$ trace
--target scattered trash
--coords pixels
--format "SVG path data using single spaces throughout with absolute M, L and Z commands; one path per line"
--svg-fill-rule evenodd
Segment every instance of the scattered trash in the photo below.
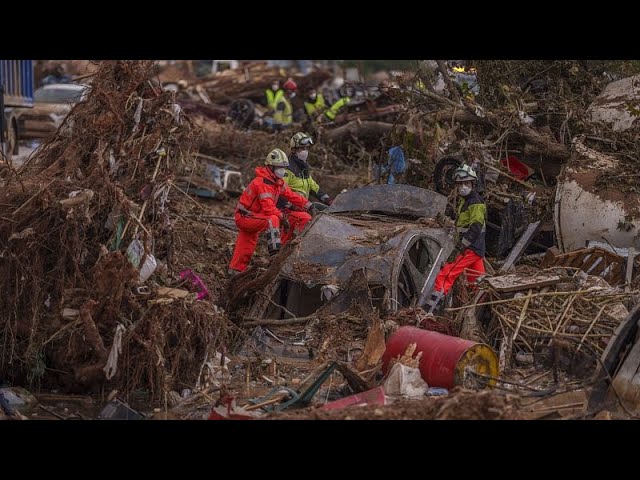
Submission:
M 145 419 L 145 416 L 130 407 L 123 401 L 117 398 L 112 398 L 106 405 L 98 416 L 98 420 L 141 420 Z
M 134 267 L 140 270 L 139 282 L 143 283 L 152 275 L 156 268 L 157 264 L 155 257 L 150 253 L 145 255 L 145 250 L 143 244 L 138 240 L 133 240 L 129 245 L 126 252 L 127 257 Z M 140 264 L 143 257 L 145 257 L 145 261 L 140 269 Z
M 510 156 L 500 162 L 507 167 L 513 176 L 520 180 L 525 180 L 532 175 L 533 171 L 530 167 L 521 162 L 519 158 L 514 156 Z
M 391 369 L 384 383 L 384 390 L 386 395 L 391 396 L 400 396 L 404 397 L 415 398 L 424 396 L 429 387 L 422 377 L 419 369 L 407 366 L 400 363 L 395 363 Z
M 439 387 L 430 387 L 425 394 L 427 396 L 445 396 L 449 394 L 449 393 L 448 389 Z
M 198 293 L 195 300 L 202 300 L 209 296 L 209 292 L 206 286 L 199 276 L 194 273 L 192 269 L 188 269 L 180 272 L 180 279 L 188 279 L 197 289 Z
M 37 399 L 28 391 L 21 387 L 0 387 L 0 393 L 3 397 L 6 403 L 11 406 L 21 406 L 29 404 L 37 403 Z
M 333 410 L 340 409 L 351 406 L 383 405 L 387 405 L 389 402 L 386 396 L 384 387 L 380 386 L 373 389 L 342 398 L 328 403 L 327 403 L 319 408 L 323 410 Z
M 340 291 L 340 287 L 336 285 L 325 285 L 321 287 L 321 298 L 324 302 L 328 302 L 332 300 L 339 292 Z
M 202 384 L 206 386 L 210 385 L 219 386 L 222 381 L 227 381 L 230 377 L 230 372 L 228 366 L 232 359 L 222 355 L 220 352 L 216 352 L 214 358 L 209 361 L 207 356 L 200 368 L 200 372 L 195 386 L 197 391 Z

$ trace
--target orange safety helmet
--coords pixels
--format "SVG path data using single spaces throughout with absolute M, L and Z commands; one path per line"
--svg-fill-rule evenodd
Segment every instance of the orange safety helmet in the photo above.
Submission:
M 289 79 L 284 83 L 283 88 L 286 90 L 293 91 L 297 90 L 297 84 L 291 79 Z

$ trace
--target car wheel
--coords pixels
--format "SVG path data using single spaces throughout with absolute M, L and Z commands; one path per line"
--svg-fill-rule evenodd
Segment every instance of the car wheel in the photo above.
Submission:
M 237 100 L 232 103 L 230 107 L 229 115 L 235 125 L 245 128 L 251 124 L 255 116 L 255 108 L 254 104 L 251 100 L 244 99 L 240 100 Z
M 449 157 L 447 156 L 440 159 L 436 164 L 433 177 L 436 191 L 444 195 L 448 195 L 455 184 L 454 177 L 455 170 L 459 168 L 462 163 L 461 160 L 455 157 Z

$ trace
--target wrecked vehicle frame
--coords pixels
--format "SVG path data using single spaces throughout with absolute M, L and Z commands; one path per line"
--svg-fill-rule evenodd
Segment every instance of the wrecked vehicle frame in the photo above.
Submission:
M 446 197 L 435 192 L 409 185 L 373 185 L 363 187 L 338 195 L 331 207 L 316 216 L 301 235 L 300 241 L 283 264 L 279 273 L 254 300 L 248 312 L 248 317 L 275 319 L 309 316 L 325 305 L 332 314 L 348 309 L 356 281 L 368 289 L 373 306 L 383 310 L 394 311 L 404 307 L 420 305 L 430 292 L 437 274 L 453 248 L 453 230 L 441 225 L 447 201 Z

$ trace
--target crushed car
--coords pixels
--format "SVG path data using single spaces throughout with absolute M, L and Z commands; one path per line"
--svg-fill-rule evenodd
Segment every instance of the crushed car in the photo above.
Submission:
M 325 305 L 335 314 L 346 310 L 350 303 L 350 293 L 357 279 L 366 284 L 373 305 L 381 310 L 396 311 L 404 307 L 419 305 L 429 294 L 439 270 L 453 249 L 453 224 L 444 218 L 447 198 L 439 193 L 409 185 L 370 185 L 339 194 L 331 206 L 316 216 L 302 233 L 299 242 L 284 262 L 279 273 L 250 307 L 249 318 L 283 319 L 292 314 L 298 317 L 309 316 Z

